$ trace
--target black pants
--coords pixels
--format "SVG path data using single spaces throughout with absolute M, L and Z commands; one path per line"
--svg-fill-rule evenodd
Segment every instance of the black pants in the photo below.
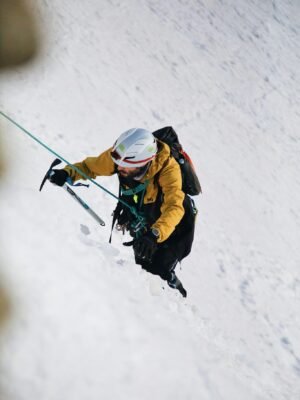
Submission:
M 152 258 L 151 262 L 145 263 L 145 261 L 135 256 L 135 260 L 137 264 L 140 264 L 142 268 L 153 274 L 158 275 L 164 280 L 170 280 L 171 276 L 171 272 L 175 269 L 177 263 L 187 256 L 190 253 L 193 241 L 194 235 L 194 223 L 190 230 L 179 236 L 176 233 L 164 242 L 159 245 L 157 250 L 154 254 Z

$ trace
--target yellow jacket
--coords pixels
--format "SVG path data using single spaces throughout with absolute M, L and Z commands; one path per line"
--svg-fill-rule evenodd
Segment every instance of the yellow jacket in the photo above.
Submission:
M 159 233 L 159 237 L 158 242 L 164 242 L 172 233 L 181 220 L 184 214 L 183 202 L 185 195 L 181 189 L 182 185 L 181 171 L 177 162 L 170 154 L 170 147 L 163 142 L 159 142 L 159 150 L 155 158 L 152 162 L 147 172 L 140 182 L 149 181 L 144 197 L 144 205 L 161 201 L 158 199 L 159 187 L 160 187 L 163 195 L 163 199 L 160 208 L 161 214 L 151 227 L 158 229 Z M 113 148 L 109 148 L 97 157 L 87 157 L 84 161 L 74 164 L 74 165 L 88 176 L 93 179 L 97 176 L 110 176 L 117 172 L 110 154 Z M 73 180 L 84 179 L 80 174 L 68 165 L 65 169 Z M 158 178 L 153 178 L 158 175 Z

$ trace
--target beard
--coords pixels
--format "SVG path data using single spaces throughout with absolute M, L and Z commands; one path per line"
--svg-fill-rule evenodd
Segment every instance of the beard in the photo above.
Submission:
M 141 177 L 144 175 L 148 168 L 150 164 L 151 163 L 149 163 L 144 166 L 139 168 L 132 168 L 132 170 L 126 171 L 120 170 L 122 171 L 118 171 L 118 175 L 124 178 L 132 179 Z
M 118 174 L 123 177 L 129 178 L 133 178 L 132 179 L 140 175 L 141 174 L 140 169 L 135 169 L 137 170 L 129 171 L 118 171 Z

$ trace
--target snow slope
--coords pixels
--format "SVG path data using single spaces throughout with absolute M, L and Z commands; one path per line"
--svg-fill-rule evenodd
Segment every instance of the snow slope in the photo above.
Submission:
M 204 193 L 197 200 L 199 214 L 193 251 L 177 272 L 189 293 L 185 300 L 157 278 L 142 271 L 134 263 L 131 251 L 120 244 L 126 239 L 116 231 L 111 246 L 108 241 L 115 200 L 94 186 L 76 190 L 107 222 L 102 229 L 62 190 L 47 183 L 40 194 L 37 187 L 54 157 L 1 117 L 1 125 L 7 153 L 8 172 L 1 186 L 1 274 L 10 292 L 13 306 L 12 316 L 1 336 L 0 398 L 12 400 L 108 399 L 295 400 L 300 399 L 299 242 L 300 226 L 299 131 L 300 3 L 292 0 L 270 1 L 248 0 L 176 0 L 169 2 L 154 0 L 120 2 L 116 0 L 62 2 L 57 0 L 30 1 L 43 31 L 44 47 L 36 64 L 2 74 L 0 108 L 72 163 L 90 155 L 96 155 L 111 145 L 122 131 L 138 125 L 152 130 L 171 124 L 178 132 L 199 173 Z M 100 184 L 117 194 L 116 178 L 97 178 Z

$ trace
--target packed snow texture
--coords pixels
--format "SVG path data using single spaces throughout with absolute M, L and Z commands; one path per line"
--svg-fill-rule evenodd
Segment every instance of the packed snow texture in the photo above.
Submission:
M 300 279 L 299 275 L 300 201 L 300 85 L 300 2 L 289 0 L 173 0 L 87 1 L 31 0 L 31 4 L 43 34 L 43 46 L 37 62 L 2 74 L 0 108 L 71 163 L 91 155 L 97 155 L 110 146 L 123 131 L 134 126 L 153 130 L 172 124 L 195 165 L 204 191 L 196 200 L 199 210 L 193 252 L 176 271 L 189 293 L 186 300 L 157 277 L 148 274 L 135 265 L 131 249 L 121 245 L 128 238 L 114 231 L 112 244 L 108 243 L 115 199 L 95 186 L 75 189 L 107 223 L 102 228 L 61 189 L 47 182 L 41 194 L 38 189 L 45 172 L 55 157 L 2 117 L 1 130 L 6 149 L 7 173 L 1 184 L 1 278 L 10 294 L 12 309 L 11 319 L 0 332 L 0 398 L 4 400 L 98 400 L 115 399 L 288 400 L 298 400 L 300 396 Z M 98 177 L 97 181 L 115 194 L 118 190 L 117 178 Z

